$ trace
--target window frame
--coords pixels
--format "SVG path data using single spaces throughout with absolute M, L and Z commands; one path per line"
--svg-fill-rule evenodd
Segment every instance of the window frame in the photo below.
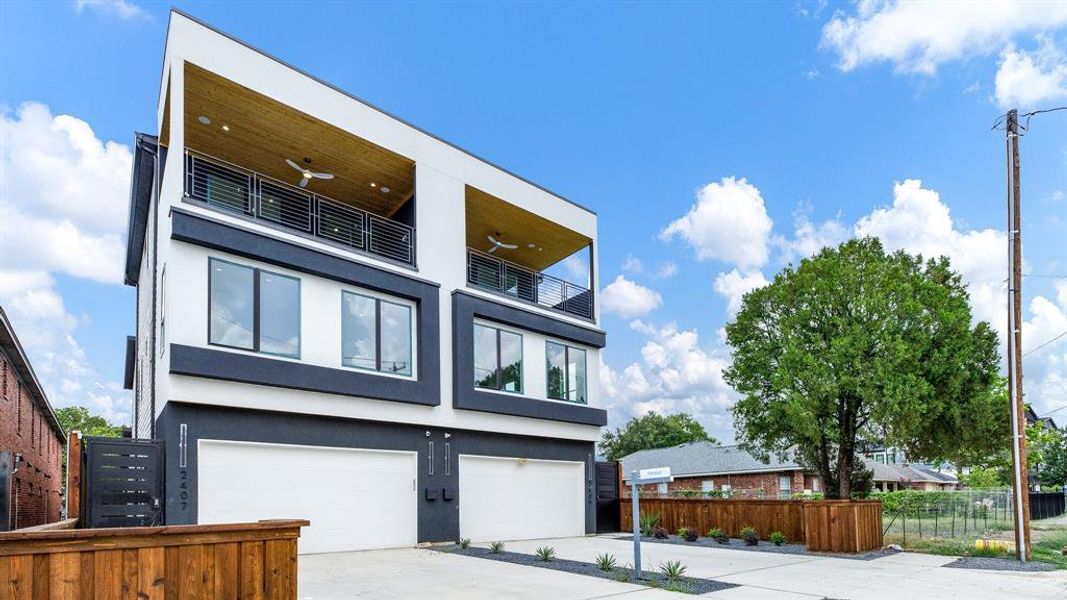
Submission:
M 249 265 L 215 257 L 208 257 L 208 289 L 207 314 L 208 322 L 207 341 L 208 345 L 296 360 L 300 360 L 302 356 L 303 333 L 302 328 L 302 280 L 297 277 Z M 212 307 L 213 303 L 212 284 L 214 274 L 213 263 L 222 263 L 245 269 L 249 269 L 253 272 L 252 285 L 252 348 L 233 345 L 212 341 Z M 295 355 L 284 354 L 266 351 L 261 349 L 261 290 L 260 279 L 262 273 L 295 281 L 297 285 L 296 292 L 296 326 L 299 336 Z
M 342 368 L 355 369 L 363 372 L 412 380 L 416 379 L 417 369 L 416 347 L 417 327 L 415 306 L 405 302 L 376 295 L 363 290 L 342 289 L 340 309 L 341 313 L 340 359 Z M 344 330 L 346 317 L 345 298 L 347 294 L 374 301 L 375 368 L 370 368 L 346 363 Z M 381 370 L 382 356 L 382 313 L 381 309 L 383 303 L 404 308 L 408 311 L 409 328 L 408 345 L 410 360 L 410 374 L 405 374 L 385 371 Z
M 589 377 L 588 362 L 588 349 L 572 345 L 551 339 L 546 339 L 545 348 L 546 369 L 545 374 L 545 380 L 546 384 L 545 389 L 546 397 L 551 400 L 566 402 L 579 405 L 589 406 L 588 389 L 588 381 Z M 585 359 L 585 379 L 583 383 L 583 391 L 584 400 L 572 399 L 563 396 L 563 398 L 552 396 L 549 391 L 549 347 L 550 343 L 563 347 L 564 351 L 563 357 L 564 365 L 563 379 L 564 383 L 565 396 L 569 394 L 570 368 L 570 351 L 573 350 L 581 351 Z
M 526 390 L 525 381 L 525 350 L 524 346 L 525 338 L 521 332 L 475 321 L 472 328 L 482 327 L 494 331 L 496 365 L 494 373 L 498 383 L 497 387 L 478 386 L 477 379 L 472 380 L 472 384 L 475 389 L 523 396 Z M 517 336 L 519 340 L 519 361 L 520 365 L 518 387 L 517 391 L 504 389 L 504 383 L 502 377 L 503 369 L 501 336 L 503 332 Z M 472 336 L 472 346 L 478 337 Z

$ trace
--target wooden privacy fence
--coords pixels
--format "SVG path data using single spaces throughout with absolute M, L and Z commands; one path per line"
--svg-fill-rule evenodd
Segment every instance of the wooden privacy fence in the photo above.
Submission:
M 274 520 L 255 523 L 69 530 L 0 533 L 0 598 L 7 600 L 88 600 L 98 598 L 136 598 L 145 600 L 246 598 L 295 599 L 297 594 L 297 542 L 301 527 L 310 524 L 305 520 Z
M 749 500 L 686 498 L 641 498 L 640 505 L 641 514 L 659 513 L 660 517 L 659 525 L 674 533 L 681 527 L 696 528 L 701 536 L 706 536 L 709 529 L 718 528 L 731 537 L 739 537 L 742 527 L 754 527 L 760 538 L 766 540 L 773 531 L 780 531 L 791 541 L 806 544 L 810 551 L 859 552 L 882 548 L 882 507 L 880 501 L 821 501 L 757 499 Z M 621 501 L 621 522 L 623 531 L 632 531 L 632 500 L 624 497 Z
M 883 544 L 883 536 L 882 519 L 883 509 L 881 501 L 873 500 L 864 501 L 832 500 L 803 502 L 803 508 L 805 535 L 805 543 L 808 549 L 814 551 L 847 552 L 852 553 L 880 549 Z

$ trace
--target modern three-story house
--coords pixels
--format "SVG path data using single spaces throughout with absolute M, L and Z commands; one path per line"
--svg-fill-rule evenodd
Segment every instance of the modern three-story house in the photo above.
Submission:
M 594 529 L 594 443 L 607 417 L 598 404 L 598 356 L 605 343 L 597 301 L 597 222 L 595 213 L 451 144 L 178 11 L 171 13 L 158 98 L 156 135 L 137 134 L 125 279 L 137 289 L 137 332 L 127 341 L 129 385 L 135 390 L 135 436 L 165 440 L 167 524 L 229 522 L 273 518 L 310 518 L 301 543 L 304 553 L 404 546 L 425 542 L 535 538 L 586 534 Z

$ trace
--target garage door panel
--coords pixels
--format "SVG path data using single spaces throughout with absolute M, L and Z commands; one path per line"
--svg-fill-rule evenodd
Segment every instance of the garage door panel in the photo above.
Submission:
M 198 459 L 198 510 L 200 523 L 240 522 L 274 518 L 299 518 L 311 520 L 311 526 L 303 530 L 299 546 L 301 553 L 326 552 L 408 546 L 416 544 L 416 500 L 414 488 L 416 461 L 414 453 L 338 448 L 200 440 Z
M 585 505 L 584 462 L 530 460 L 522 459 L 461 455 L 459 472 L 460 492 L 460 535 L 479 541 L 518 539 L 529 539 L 583 535 L 585 531 Z

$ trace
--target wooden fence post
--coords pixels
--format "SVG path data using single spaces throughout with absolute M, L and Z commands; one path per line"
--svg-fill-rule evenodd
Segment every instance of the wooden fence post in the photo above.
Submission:
M 68 433 L 67 456 L 67 472 L 66 485 L 67 519 L 79 519 L 80 511 L 81 469 L 82 460 L 81 443 L 81 435 L 79 431 L 72 431 Z

